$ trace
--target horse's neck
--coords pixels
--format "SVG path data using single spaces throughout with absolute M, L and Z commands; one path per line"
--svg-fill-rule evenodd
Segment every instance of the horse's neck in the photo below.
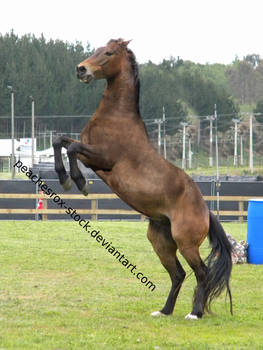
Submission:
M 107 84 L 100 104 L 97 110 L 104 113 L 122 113 L 123 117 L 132 118 L 141 118 L 138 112 L 137 90 L 134 78 L 130 72 L 124 72 L 126 73 L 121 73 L 117 76 L 111 79 L 107 79 Z
M 114 118 L 115 120 L 119 118 L 123 121 L 124 120 L 129 120 L 129 125 L 136 128 L 138 135 L 141 140 L 145 140 L 149 141 L 146 128 L 141 117 L 139 112 L 138 87 L 136 84 L 135 79 L 133 75 L 130 71 L 120 74 L 116 77 L 112 79 L 107 80 L 107 84 L 103 96 L 96 112 L 97 117 L 102 118 Z

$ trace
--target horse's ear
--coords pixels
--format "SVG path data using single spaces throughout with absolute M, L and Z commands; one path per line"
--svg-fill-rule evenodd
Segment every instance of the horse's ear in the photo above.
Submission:
M 127 41 L 123 41 L 123 44 L 126 48 L 128 45 L 132 40 L 133 39 Z

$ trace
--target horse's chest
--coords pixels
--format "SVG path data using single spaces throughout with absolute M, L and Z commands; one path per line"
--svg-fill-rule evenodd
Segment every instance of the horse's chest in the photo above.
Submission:
M 112 135 L 112 132 L 108 129 L 106 125 L 100 125 L 96 123 L 90 123 L 92 124 L 87 126 L 87 127 L 82 134 L 82 142 L 87 144 L 91 144 L 104 143 L 109 141 Z

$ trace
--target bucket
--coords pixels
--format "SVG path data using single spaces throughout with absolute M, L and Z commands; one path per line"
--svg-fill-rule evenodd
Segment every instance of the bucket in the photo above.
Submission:
M 263 199 L 249 199 L 248 212 L 247 233 L 248 251 L 248 263 L 253 264 L 263 264 Z

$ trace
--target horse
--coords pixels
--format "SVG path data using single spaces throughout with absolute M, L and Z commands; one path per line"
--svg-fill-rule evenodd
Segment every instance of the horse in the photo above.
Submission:
M 192 311 L 184 318 L 196 320 L 201 318 L 206 311 L 211 312 L 210 302 L 225 289 L 230 299 L 230 310 L 232 314 L 232 299 L 229 282 L 232 268 L 231 247 L 223 228 L 215 216 L 209 210 L 198 187 L 186 173 L 163 158 L 155 149 L 149 139 L 145 125 L 140 114 L 139 103 L 139 94 L 140 84 L 138 66 L 134 53 L 128 48 L 129 41 L 111 39 L 104 47 L 98 48 L 95 53 L 76 66 L 76 77 L 85 84 L 98 79 L 106 79 L 106 85 L 102 98 L 95 112 L 82 130 L 80 141 L 63 136 L 57 138 L 54 142 L 55 169 L 58 175 L 60 183 L 66 191 L 71 188 L 72 179 L 83 194 L 88 196 L 88 185 L 78 166 L 77 160 L 81 161 L 86 167 L 90 168 L 128 205 L 149 218 L 147 236 L 162 264 L 169 274 L 171 281 L 171 288 L 164 307 L 159 311 L 151 312 L 154 317 L 169 315 L 173 313 L 175 303 L 186 274 L 177 256 L 178 250 L 194 272 L 197 283 L 194 293 Z M 205 262 L 201 259 L 199 249 L 207 235 L 210 241 L 211 251 Z M 70 169 L 70 175 L 68 175 L 63 164 L 61 153 L 62 146 L 66 148 Z

